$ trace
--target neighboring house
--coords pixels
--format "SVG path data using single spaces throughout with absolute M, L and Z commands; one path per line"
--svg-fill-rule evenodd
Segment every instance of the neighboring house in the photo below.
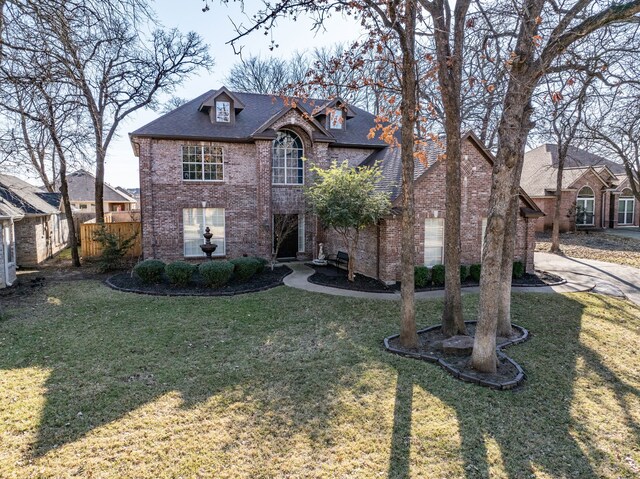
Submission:
M 14 224 L 15 240 L 15 257 L 17 266 L 34 266 L 51 257 L 67 246 L 68 242 L 68 227 L 65 214 L 61 210 L 61 195 L 57 193 L 49 193 L 13 176 L 0 174 L 0 197 L 6 205 L 10 206 L 24 217 Z
M 563 172 L 562 191 L 560 211 L 560 231 L 576 229 L 631 227 L 640 225 L 640 204 L 634 198 L 623 166 L 587 151 L 570 146 Z M 545 144 L 526 153 L 522 173 L 521 186 L 546 215 L 536 223 L 536 232 L 551 229 L 555 206 L 555 196 L 558 166 L 558 147 L 552 144 Z
M 124 188 L 119 186 L 114 189 L 120 193 L 129 198 L 133 201 L 135 201 L 135 203 L 131 205 L 131 210 L 139 210 L 139 188 Z
M 143 228 L 143 253 L 146 258 L 160 258 L 164 260 L 201 259 L 204 227 L 210 227 L 218 247 L 214 256 L 232 258 L 247 255 L 271 256 L 273 244 L 272 222 L 276 215 L 293 214 L 298 216 L 298 231 L 280 248 L 280 256 L 304 259 L 314 258 L 321 242 L 326 243 L 325 252 L 331 255 L 344 248 L 334 231 L 323 229 L 306 205 L 303 190 L 309 179 L 309 163 L 328 168 L 332 160 L 348 160 L 352 166 L 380 163 L 384 173 L 383 187 L 391 194 L 396 213 L 399 206 L 400 151 L 369 135 L 376 122 L 372 114 L 354 107 L 347 107 L 340 99 L 324 102 L 287 104 L 275 96 L 232 92 L 224 88 L 206 93 L 130 134 L 134 151 L 140 161 L 141 205 Z M 462 260 L 465 264 L 480 263 L 483 235 L 487 216 L 493 158 L 474 135 L 466 134 L 463 141 Z M 418 263 L 432 265 L 442 262 L 445 188 L 444 162 L 436 161 L 441 150 L 432 143 L 428 152 L 430 165 L 416 164 L 416 259 Z M 391 215 L 378 226 L 363 232 L 358 253 L 358 272 L 388 282 L 398 281 L 400 268 L 400 221 L 398 216 Z M 532 272 L 534 242 L 533 221 L 543 214 L 523 192 L 521 198 L 516 255 Z
M 73 210 L 85 213 L 95 213 L 95 176 L 85 170 L 79 170 L 67 176 L 67 179 L 70 202 Z M 129 211 L 137 208 L 137 200 L 127 193 L 104 183 L 103 198 L 104 212 Z
M 16 262 L 15 237 L 14 223 L 22 219 L 25 216 L 20 211 L 0 198 L 0 289 L 10 286 L 15 282 L 17 265 Z

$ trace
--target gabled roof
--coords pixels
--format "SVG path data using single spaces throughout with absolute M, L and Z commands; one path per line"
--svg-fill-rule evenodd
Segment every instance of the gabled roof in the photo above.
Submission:
M 262 124 L 258 128 L 251 136 L 254 138 L 276 138 L 276 132 L 271 127 L 275 122 L 291 111 L 297 111 L 316 129 L 313 133 L 313 141 L 328 142 L 334 142 L 335 140 L 330 132 L 319 122 L 296 104 L 295 106 L 286 106 Z
M 233 100 L 234 104 L 234 109 L 236 113 L 243 110 L 245 106 L 243 102 L 232 92 L 223 86 L 219 89 L 213 93 L 203 101 L 199 108 L 199 111 L 203 111 L 207 109 L 215 106 L 215 100 L 223 93 Z
M 521 185 L 530 196 L 545 196 L 556 190 L 556 185 L 558 162 L 558 145 L 546 144 L 525 153 L 523 169 L 521 179 Z M 616 181 L 616 174 L 624 170 L 623 166 L 582 149 L 569 146 L 563 176 L 562 189 L 568 188 L 588 171 L 593 171 L 603 183 L 608 184 Z
M 88 202 L 95 201 L 95 176 L 91 173 L 85 170 L 79 170 L 67 176 L 68 189 L 71 202 L 79 201 L 84 202 Z M 136 203 L 135 199 L 118 191 L 106 183 L 104 183 L 103 200 L 109 202 L 123 202 Z
M 290 102 L 286 105 L 282 97 L 271 95 L 233 92 L 234 97 L 244 104 L 244 109 L 236 115 L 234 125 L 211 123 L 209 115 L 199 110 L 201 105 L 219 90 L 205 93 L 129 134 L 131 138 L 140 137 L 175 139 L 201 141 L 254 142 L 254 135 L 262 126 L 264 130 L 268 121 L 284 111 Z M 356 115 L 346 121 L 346 129 L 331 131 L 326 141 L 331 141 L 336 145 L 382 148 L 388 145 L 382 140 L 368 138 L 370 129 L 375 126 L 375 116 L 357 107 L 351 107 Z M 316 106 L 325 104 L 326 100 L 311 99 L 306 101 L 300 100 L 295 101 L 296 106 L 310 119 Z
M 357 113 L 345 102 L 340 98 L 335 98 L 335 99 L 328 101 L 321 105 L 313 109 L 313 116 L 316 117 L 323 115 L 327 115 L 328 110 L 337 109 L 344 109 L 346 118 L 349 119 L 354 117 Z
M 402 176 L 401 147 L 390 147 L 370 155 L 359 166 L 373 166 L 377 161 L 381 169 L 383 178 L 379 184 L 379 189 L 389 192 L 392 203 L 399 198 L 401 192 Z M 429 140 L 424 143 L 423 150 L 427 164 L 414 158 L 414 181 L 429 173 L 445 152 L 446 146 L 446 137 L 441 137 L 437 141 Z M 461 140 L 472 142 L 488 163 L 492 165 L 495 161 L 493 154 L 489 151 L 478 137 L 471 131 L 467 131 L 462 135 Z M 526 206 L 526 211 L 521 209 L 524 216 L 543 216 L 545 215 L 521 187 L 520 190 L 520 198 Z
M 17 220 L 22 218 L 25 215 L 22 211 L 8 203 L 2 198 L 0 198 L 0 219 L 13 219 Z
M 18 210 L 21 214 L 38 215 L 45 215 L 59 213 L 59 200 L 55 206 L 49 202 L 54 198 L 53 194 L 47 193 L 40 189 L 16 177 L 9 175 L 0 174 L 0 197 L 4 203 L 10 205 L 13 210 Z

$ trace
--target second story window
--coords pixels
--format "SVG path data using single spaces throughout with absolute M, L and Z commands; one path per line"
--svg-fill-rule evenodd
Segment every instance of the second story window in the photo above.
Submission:
M 216 101 L 215 105 L 216 111 L 215 109 L 216 115 L 216 122 L 229 123 L 231 119 L 230 114 L 230 102 L 226 101 Z
M 182 158 L 183 180 L 192 181 L 221 181 L 224 179 L 223 172 L 223 153 L 222 148 L 213 146 L 195 145 L 184 145 L 182 148 Z
M 330 121 L 329 123 L 330 129 L 343 129 L 343 125 L 344 121 L 343 116 L 343 112 L 342 110 L 334 109 L 330 114 L 329 119 L 330 117 Z
M 277 138 L 273 141 L 272 158 L 272 184 L 303 184 L 304 179 L 303 170 L 303 159 L 304 153 L 302 141 L 299 136 L 292 132 L 287 130 L 278 131 Z

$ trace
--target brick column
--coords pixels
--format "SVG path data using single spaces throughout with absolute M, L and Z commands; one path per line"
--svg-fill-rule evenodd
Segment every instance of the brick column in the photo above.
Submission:
M 270 258 L 272 251 L 272 216 L 271 179 L 272 175 L 271 168 L 272 160 L 271 156 L 272 142 L 269 140 L 256 140 L 255 145 L 256 149 L 257 167 L 257 210 L 256 212 L 258 236 L 258 250 L 257 254 L 266 258 Z

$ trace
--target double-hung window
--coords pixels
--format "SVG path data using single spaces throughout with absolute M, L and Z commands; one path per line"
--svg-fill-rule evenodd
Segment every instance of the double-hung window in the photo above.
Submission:
M 183 210 L 183 221 L 184 257 L 195 257 L 206 256 L 199 246 L 205 242 L 203 235 L 208 226 L 212 234 L 211 243 L 218 245 L 212 256 L 222 256 L 226 255 L 225 248 L 225 210 L 222 208 L 188 208 Z
M 618 225 L 633 225 L 634 221 L 635 199 L 630 189 L 625 189 L 622 193 L 619 199 L 618 204 Z
M 223 166 L 223 152 L 221 147 L 206 145 L 182 145 L 182 160 L 183 180 L 188 181 L 223 181 L 224 177 Z

